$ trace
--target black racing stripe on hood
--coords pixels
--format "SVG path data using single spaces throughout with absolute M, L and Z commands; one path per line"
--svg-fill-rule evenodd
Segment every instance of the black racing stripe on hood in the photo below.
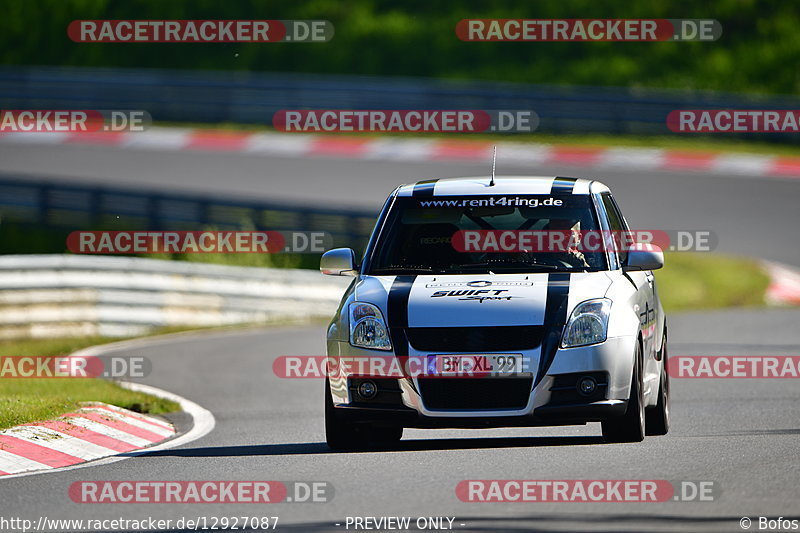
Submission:
M 544 319 L 545 334 L 542 342 L 539 369 L 535 380 L 534 387 L 539 383 L 549 368 L 554 358 L 560 344 L 562 331 L 567 318 L 567 310 L 570 280 L 570 272 L 555 272 L 548 275 L 548 283 Z
M 570 194 L 573 192 L 574 188 L 577 178 L 563 177 L 556 177 L 552 185 L 551 194 Z
M 434 195 L 434 191 L 435 183 L 439 180 L 435 179 L 424 180 L 419 182 L 414 185 L 412 192 L 412 197 L 425 197 Z
M 408 305 L 411 289 L 416 279 L 417 275 L 404 275 L 396 277 L 391 286 L 387 298 L 387 324 L 395 354 L 398 356 L 407 356 L 409 352 L 409 347 L 405 330 L 408 326 Z

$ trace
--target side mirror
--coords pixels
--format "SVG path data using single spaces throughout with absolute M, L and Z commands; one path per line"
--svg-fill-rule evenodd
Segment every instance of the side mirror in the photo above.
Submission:
M 643 271 L 661 269 L 664 265 L 664 259 L 662 250 L 656 245 L 641 243 L 633 243 L 628 251 L 626 264 L 622 267 L 624 271 Z
M 339 276 L 355 276 L 358 272 L 355 259 L 355 252 L 350 248 L 338 248 L 327 251 L 322 255 L 320 265 L 320 270 L 323 274 Z

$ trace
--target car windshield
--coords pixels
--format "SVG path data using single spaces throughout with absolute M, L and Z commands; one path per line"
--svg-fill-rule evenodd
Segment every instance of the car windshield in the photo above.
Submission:
M 599 271 L 607 268 L 604 250 L 588 251 L 582 247 L 569 246 L 570 238 L 599 230 L 593 204 L 589 195 L 564 195 L 529 195 L 495 196 L 399 197 L 393 203 L 382 231 L 377 240 L 366 273 L 374 275 L 395 275 L 409 273 L 523 273 L 561 271 Z

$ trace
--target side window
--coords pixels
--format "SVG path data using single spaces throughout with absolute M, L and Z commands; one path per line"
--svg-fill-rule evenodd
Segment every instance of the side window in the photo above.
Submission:
M 615 240 L 618 244 L 617 251 L 617 255 L 623 265 L 627 260 L 627 251 L 620 245 L 623 232 L 629 231 L 615 202 L 609 193 L 602 193 L 601 196 L 604 207 L 607 213 L 609 224 L 611 229 L 615 234 Z

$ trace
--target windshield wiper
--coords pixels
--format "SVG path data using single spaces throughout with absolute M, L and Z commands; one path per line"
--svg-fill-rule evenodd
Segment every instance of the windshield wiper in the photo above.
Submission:
M 455 265 L 451 265 L 450 269 L 457 270 L 461 270 L 484 269 L 496 271 L 502 271 L 508 269 L 513 269 L 514 271 L 525 272 L 533 270 L 556 271 L 561 270 L 564 268 L 556 265 L 535 263 L 526 263 L 528 264 L 518 263 L 486 262 L 480 263 L 472 263 Z
M 387 267 L 377 268 L 372 270 L 371 275 L 388 274 L 386 275 L 395 274 L 399 272 L 404 273 L 415 273 L 419 272 L 434 273 L 441 273 L 442 269 L 436 269 L 427 266 L 409 265 L 392 265 Z

